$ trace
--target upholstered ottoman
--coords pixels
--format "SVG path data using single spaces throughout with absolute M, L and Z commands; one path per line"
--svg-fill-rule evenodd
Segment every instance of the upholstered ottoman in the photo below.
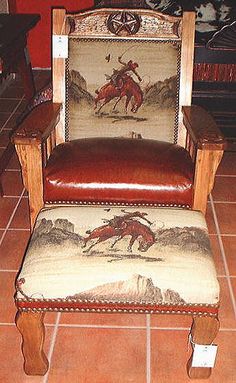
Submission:
M 211 344 L 218 331 L 219 288 L 211 252 L 206 224 L 202 213 L 190 210 L 148 207 L 116 207 L 102 205 L 98 206 L 61 206 L 42 210 L 38 216 L 16 284 L 17 325 L 23 337 L 23 352 L 25 360 L 24 368 L 27 374 L 46 374 L 48 363 L 43 350 L 44 329 L 43 318 L 46 311 L 81 312 L 120 312 L 191 315 L 193 319 L 192 334 L 192 344 Z M 192 367 L 191 358 L 188 364 L 188 375 L 193 378 L 208 378 L 212 368 Z

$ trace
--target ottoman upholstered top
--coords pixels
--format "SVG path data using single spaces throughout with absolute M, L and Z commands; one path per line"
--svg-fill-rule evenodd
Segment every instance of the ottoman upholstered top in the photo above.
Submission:
M 172 306 L 176 311 L 187 310 L 193 306 L 204 313 L 214 313 L 219 301 L 219 289 L 205 221 L 202 214 L 191 210 L 160 208 L 96 206 L 66 206 L 45 209 L 40 212 L 26 254 L 17 282 L 16 303 L 22 309 L 38 308 L 48 309 L 64 307 L 77 308 L 86 303 L 99 307 L 99 305 L 130 307 L 153 307 L 154 312 Z

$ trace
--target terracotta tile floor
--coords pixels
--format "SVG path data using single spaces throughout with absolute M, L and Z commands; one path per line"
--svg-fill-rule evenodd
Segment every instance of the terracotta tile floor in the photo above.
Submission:
M 26 196 L 22 184 L 17 157 L 14 154 L 2 178 L 2 182 L 5 194 L 0 200 L 0 346 L 2 352 L 0 371 L 0 383 L 64 383 L 155 383 L 183 383 L 191 381 L 186 377 L 185 364 L 189 356 L 187 341 L 187 335 L 191 323 L 189 318 L 178 316 L 120 315 L 110 314 L 106 315 L 92 314 L 59 314 L 51 313 L 46 315 L 46 336 L 45 349 L 50 361 L 49 373 L 43 377 L 28 377 L 22 371 L 23 362 L 20 349 L 21 340 L 14 324 L 15 311 L 13 298 L 14 292 L 14 281 L 29 235 L 29 225 Z M 215 187 L 208 205 L 207 218 L 221 290 L 222 307 L 220 312 L 221 328 L 216 340 L 219 348 L 216 364 L 209 382 L 220 383 L 236 383 L 236 305 L 235 301 L 236 289 L 236 153 L 226 153 L 218 171 Z M 9 133 L 14 125 L 17 116 L 24 106 L 23 90 L 17 81 L 14 86 L 10 86 L 0 98 L 0 150 L 6 146 Z M 39 89 L 48 81 L 47 72 L 36 73 L 36 82 Z

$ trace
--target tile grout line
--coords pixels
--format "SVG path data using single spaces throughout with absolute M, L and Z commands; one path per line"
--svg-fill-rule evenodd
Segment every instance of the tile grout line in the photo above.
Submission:
M 226 278 L 228 285 L 230 296 L 234 312 L 235 318 L 236 316 L 236 304 L 233 290 L 231 282 L 229 270 L 225 253 L 224 247 L 221 236 L 218 220 L 213 199 L 211 194 L 210 197 L 210 198 L 213 215 L 215 224 L 220 248 L 224 266 L 226 275 Z
M 16 326 L 15 322 L 0 322 L 0 326 L 14 326 L 14 327 Z M 44 325 L 46 328 L 55 327 L 55 324 L 53 323 L 44 323 Z
M 222 275 L 217 275 L 218 278 L 227 278 L 227 277 L 226 273 L 224 276 L 224 274 Z M 229 275 L 229 278 L 235 278 L 235 276 L 233 275 Z
M 236 332 L 236 328 L 220 328 L 219 331 L 222 332 Z
M 24 96 L 23 95 L 13 110 L 10 114 L 6 121 L 5 122 L 2 127 L 2 131 L 6 125 L 17 110 L 19 106 L 23 100 Z
M 236 204 L 236 201 L 229 201 L 225 200 L 227 201 L 221 200 L 216 200 L 215 199 L 214 204 L 227 204 L 232 205 Z
M 146 383 L 151 383 L 151 335 L 150 318 L 150 314 L 147 314 L 146 317 Z
M 155 326 L 151 327 L 152 330 L 156 330 L 171 331 L 190 331 L 191 327 L 192 326 L 188 327 L 164 327 Z
M 58 331 L 61 314 L 62 313 L 58 313 L 52 337 L 50 344 L 50 346 L 48 354 L 48 358 L 49 366 L 48 370 L 46 374 L 43 378 L 42 383 L 47 383 L 48 381 L 49 374 L 51 366 L 51 362 L 54 349 L 56 341 L 56 339 Z
M 3 234 L 0 240 L 0 245 L 2 244 L 3 240 L 5 237 L 8 229 L 13 219 L 17 209 L 22 199 L 24 192 L 25 194 L 25 189 L 24 187 L 21 194 L 18 198 L 18 200 L 9 219 L 8 223 L 5 229 L 4 230 Z
M 234 234 L 221 234 L 221 237 L 235 237 L 236 236 L 235 232 Z M 209 234 L 212 235 L 216 235 L 217 237 L 217 234 Z
M 16 195 L 4 195 L 4 198 L 11 198 L 11 199 L 19 197 L 19 194 L 18 196 Z M 23 195 L 22 198 L 24 198 L 24 199 L 28 197 Z M 24 186 L 23 187 L 24 189 Z
M 92 325 L 86 324 L 76 324 L 62 323 L 58 325 L 59 328 L 63 327 L 74 328 L 90 328 L 109 329 L 123 329 L 138 330 L 142 330 L 146 329 L 146 326 L 135 326 L 111 325 L 96 325 L 90 324 Z
M 82 328 L 88 329 L 86 328 L 97 329 L 115 329 L 113 330 L 121 329 L 121 330 L 125 329 L 134 330 L 138 330 L 143 329 L 141 330 L 147 329 L 147 326 L 143 327 L 137 327 L 117 326 L 113 326 L 93 325 L 70 325 L 65 324 L 61 325 L 59 324 L 57 329 L 65 327 L 70 328 Z M 150 330 L 154 330 L 173 331 L 189 331 L 191 327 L 168 327 L 150 326 Z M 229 327 L 231 328 L 220 328 L 219 331 L 222 332 L 236 332 L 236 326 L 235 328 Z M 0 326 L 15 326 L 15 322 L 0 322 Z M 55 327 L 55 323 L 45 323 L 45 327 L 48 328 Z
M 236 237 L 236 234 L 221 234 L 221 237 Z M 217 233 L 209 233 L 209 237 L 217 237 Z
M 188 331 L 188 333 L 191 329 L 191 325 L 190 327 L 162 327 L 154 326 L 150 328 L 152 329 L 150 330 L 154 330 L 169 331 Z M 222 332 L 236 332 L 236 327 L 232 327 L 228 328 L 220 328 L 219 331 Z
M 30 232 L 30 229 L 24 228 L 9 228 L 6 230 L 11 231 L 25 231 Z M 5 231 L 5 228 L 0 228 L 1 231 Z

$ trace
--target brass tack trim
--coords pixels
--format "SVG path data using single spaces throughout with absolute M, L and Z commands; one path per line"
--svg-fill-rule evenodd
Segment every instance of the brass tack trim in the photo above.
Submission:
M 128 309 L 130 310 L 124 309 L 112 309 L 114 310 L 106 309 L 82 309 L 84 308 L 78 309 L 79 308 L 65 310 L 67 309 L 64 308 L 19 308 L 19 311 L 26 312 L 45 312 L 49 311 L 62 312 L 98 312 L 96 313 L 103 312 L 109 312 L 130 313 L 134 313 L 165 314 L 178 314 L 183 315 L 200 316 L 204 316 L 217 317 L 217 313 L 198 312 L 196 311 L 192 312 L 188 311 L 164 310 L 147 310 L 139 309 L 141 310 L 134 309 L 136 310 Z
M 115 206 L 113 207 L 120 206 L 130 206 L 157 207 L 173 207 L 189 209 L 191 208 L 190 205 L 186 204 L 171 204 L 165 203 L 167 204 L 161 203 L 137 203 L 129 202 L 131 203 L 123 202 L 112 202 L 102 201 L 98 202 L 90 201 L 64 201 L 58 200 L 60 201 L 46 201 L 46 204 L 53 205 L 61 204 L 65 205 L 69 205 L 94 206 Z
M 137 301 L 112 301 L 104 300 L 74 299 L 70 299 L 60 298 L 54 299 L 56 298 L 50 299 L 28 298 L 18 298 L 18 296 L 15 300 L 16 304 L 21 302 L 36 303 L 45 303 L 43 302 L 52 303 L 62 303 L 60 302 L 67 303 L 84 303 L 109 304 L 107 305 L 114 304 L 133 305 L 153 306 L 157 305 L 159 306 L 172 307 L 173 305 L 172 303 L 155 302 Z M 179 303 L 174 305 L 174 306 L 179 306 L 188 308 L 189 307 L 202 307 L 217 308 L 219 307 L 219 303 L 215 304 L 199 303 Z

